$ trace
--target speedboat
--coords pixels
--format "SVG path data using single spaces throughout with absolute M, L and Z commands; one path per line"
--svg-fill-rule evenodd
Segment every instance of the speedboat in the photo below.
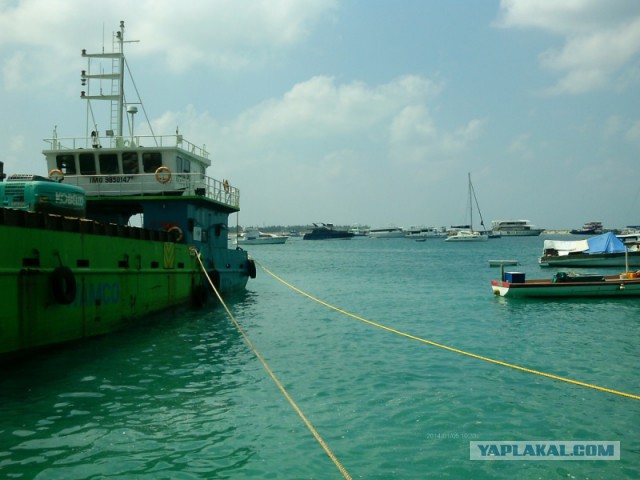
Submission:
M 270 244 L 284 244 L 287 240 L 289 236 L 262 232 L 256 229 L 252 229 L 238 235 L 237 243 L 247 245 Z

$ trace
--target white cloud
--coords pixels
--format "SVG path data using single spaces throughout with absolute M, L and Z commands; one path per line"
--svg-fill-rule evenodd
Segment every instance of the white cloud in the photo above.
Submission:
M 333 77 L 318 76 L 296 85 L 280 99 L 271 99 L 243 113 L 231 128 L 237 131 L 255 138 L 268 137 L 275 139 L 286 138 L 291 141 L 302 138 L 311 139 L 324 139 L 330 136 L 340 137 L 354 134 L 358 132 L 364 135 L 374 126 L 389 119 L 407 105 L 421 104 L 440 91 L 440 87 L 427 79 L 415 76 L 401 77 L 387 84 L 375 87 L 371 87 L 361 82 L 354 82 L 347 84 L 338 84 Z
M 11 4 L 0 3 L 0 60 L 20 49 L 27 60 L 19 65 L 20 70 L 7 72 L 5 67 L 5 78 L 21 77 L 25 80 L 24 89 L 29 88 L 31 83 L 43 82 L 42 70 L 47 71 L 49 82 L 54 75 L 67 75 L 59 68 L 77 57 L 80 49 L 85 47 L 92 52 L 97 38 L 102 37 L 106 47 L 110 51 L 113 32 L 119 29 L 120 19 L 125 21 L 125 40 L 142 40 L 134 47 L 129 47 L 129 57 L 159 52 L 165 55 L 167 66 L 172 71 L 183 72 L 195 66 L 214 66 L 219 68 L 234 69 L 260 66 L 281 52 L 305 41 L 316 23 L 337 8 L 337 0 L 255 0 L 244 2 L 229 0 L 189 0 L 187 4 L 172 0 L 148 0 L 144 1 L 110 0 L 108 10 L 99 9 L 100 15 L 95 14 L 99 4 L 86 0 L 20 0 Z M 77 45 L 78 38 L 84 38 L 88 45 Z
M 540 55 L 540 63 L 543 68 L 558 73 L 561 77 L 556 84 L 546 91 L 550 94 L 579 94 L 620 84 L 631 75 L 627 72 L 636 68 L 634 62 L 640 52 L 640 3 L 623 0 L 613 0 L 605 2 L 594 0 L 568 0 L 557 2 L 534 0 L 501 0 L 502 17 L 499 24 L 504 27 L 513 28 L 536 28 L 559 35 L 564 38 L 564 45 L 560 48 L 549 49 Z

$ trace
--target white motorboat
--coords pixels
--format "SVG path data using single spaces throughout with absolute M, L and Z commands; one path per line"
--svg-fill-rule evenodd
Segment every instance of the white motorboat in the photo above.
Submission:
M 497 220 L 492 222 L 492 233 L 501 235 L 502 236 L 538 236 L 545 230 L 536 227 L 529 222 L 529 220 Z
M 372 238 L 403 238 L 406 236 L 406 232 L 402 228 L 398 227 L 389 227 L 385 228 L 378 228 L 370 229 L 368 235 Z
M 284 244 L 287 240 L 289 236 L 270 233 L 265 233 L 258 230 L 248 230 L 245 232 L 240 234 L 237 239 L 237 244 L 249 244 L 253 245 L 264 244 Z

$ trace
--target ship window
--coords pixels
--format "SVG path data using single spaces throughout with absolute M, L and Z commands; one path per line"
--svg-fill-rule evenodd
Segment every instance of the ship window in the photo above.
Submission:
M 97 173 L 96 168 L 94 155 L 91 153 L 84 153 L 79 155 L 79 159 L 80 173 L 83 175 L 94 175 Z
M 57 169 L 58 169 L 65 175 L 76 175 L 76 170 L 75 159 L 73 155 L 57 155 L 56 160 Z
M 185 173 L 189 173 L 191 164 L 189 160 L 178 156 L 177 159 L 177 171 L 180 172 Z
M 138 156 L 136 152 L 123 152 L 122 154 L 123 174 L 135 174 L 139 173 Z
M 160 152 L 143 152 L 142 156 L 144 171 L 146 173 L 154 173 L 162 164 L 162 156 Z
M 99 157 L 99 162 L 100 170 L 101 174 L 115 174 L 119 173 L 117 154 L 100 154 Z

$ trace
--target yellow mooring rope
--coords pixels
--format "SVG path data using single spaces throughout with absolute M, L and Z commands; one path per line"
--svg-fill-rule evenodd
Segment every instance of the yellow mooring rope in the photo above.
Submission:
M 351 480 L 352 478 L 345 468 L 332 451 L 292 398 L 278 379 L 267 363 L 257 350 L 251 341 L 229 309 L 209 276 L 200 257 L 200 253 L 196 251 L 196 256 L 205 275 L 211 287 L 228 315 L 246 342 L 272 379 L 306 426 L 341 473 L 345 479 Z
M 476 354 L 418 337 L 384 325 L 365 319 L 321 300 L 311 295 L 292 285 L 272 272 L 254 259 L 255 263 L 259 265 L 265 272 L 291 289 L 312 300 L 318 303 L 343 314 L 360 321 L 395 334 L 433 346 L 473 358 L 528 373 L 600 391 L 637 400 L 640 400 L 640 396 L 595 385 L 547 373 L 505 362 Z

